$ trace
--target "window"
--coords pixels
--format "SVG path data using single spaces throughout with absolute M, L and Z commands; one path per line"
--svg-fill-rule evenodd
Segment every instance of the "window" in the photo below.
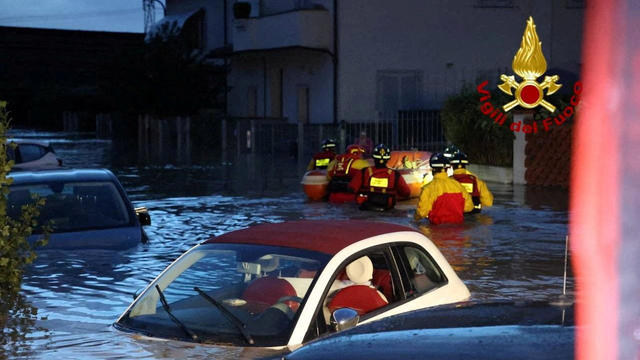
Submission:
M 8 198 L 8 215 L 14 218 L 20 217 L 20 206 L 33 202 L 32 196 L 36 195 L 45 199 L 46 203 L 41 210 L 38 220 L 38 224 L 50 224 L 55 232 L 75 231 L 88 229 L 111 228 L 131 225 L 131 221 L 128 210 L 119 192 L 114 184 L 110 182 L 53 182 L 49 183 L 11 186 Z
M 6 148 L 6 152 L 7 160 L 16 160 L 15 153 L 13 146 L 9 145 L 7 145 Z
M 325 254 L 298 249 L 271 246 L 216 243 L 203 245 L 191 251 L 167 269 L 152 286 L 139 297 L 130 311 L 123 317 L 120 324 L 165 338 L 184 338 L 185 334 L 167 315 L 171 313 L 206 343 L 223 343 L 246 346 L 248 339 L 241 335 L 244 329 L 245 334 L 254 339 L 257 346 L 284 346 L 293 328 L 296 313 L 305 300 L 316 275 L 321 272 L 330 257 Z
M 398 257 L 405 276 L 403 280 L 405 295 L 409 297 L 425 293 L 446 283 L 446 278 L 440 269 L 427 253 L 422 249 L 414 245 L 398 246 Z
M 37 160 L 41 158 L 46 153 L 46 149 L 42 146 L 31 144 L 23 144 L 18 146 L 18 152 L 20 152 L 21 162 L 28 162 Z
M 338 271 L 334 280 L 331 284 L 323 301 L 322 312 L 318 314 L 317 321 L 311 324 L 307 337 L 311 339 L 329 330 L 331 313 L 337 309 L 347 307 L 354 309 L 362 316 L 375 312 L 401 299 L 400 292 L 397 288 L 394 279 L 391 255 L 386 248 L 379 248 L 359 255 L 345 263 L 342 268 Z
M 399 110 L 408 110 L 420 108 L 422 89 L 422 72 L 417 70 L 402 70 L 398 71 L 392 70 L 385 70 L 377 72 L 376 108 L 379 112 L 385 115 L 396 115 Z

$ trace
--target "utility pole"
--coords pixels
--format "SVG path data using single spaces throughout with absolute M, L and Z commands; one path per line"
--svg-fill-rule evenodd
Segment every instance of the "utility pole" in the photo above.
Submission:
M 155 5 L 157 3 L 162 7 L 163 11 L 163 15 L 167 16 L 166 15 L 166 7 L 164 3 L 160 0 L 142 0 L 142 4 L 144 13 L 144 29 L 145 35 L 149 31 L 152 25 L 156 22 L 155 18 L 155 14 L 156 10 Z

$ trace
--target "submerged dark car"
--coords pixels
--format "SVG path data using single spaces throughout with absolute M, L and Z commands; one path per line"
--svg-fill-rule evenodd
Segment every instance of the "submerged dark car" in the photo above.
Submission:
M 545 303 L 499 303 L 481 304 L 463 303 L 410 312 L 360 326 L 313 341 L 283 357 L 290 360 L 317 359 L 469 359 L 573 359 L 575 334 L 573 306 L 556 306 Z
M 88 248 L 103 249 L 123 249 L 133 247 L 147 240 L 142 225 L 150 224 L 149 216 L 145 208 L 134 209 L 118 179 L 111 171 L 104 169 L 60 169 L 38 171 L 14 172 L 9 176 L 13 179 L 8 196 L 7 213 L 11 217 L 16 218 L 20 217 L 22 205 L 35 202 L 34 196 L 46 199 L 45 205 L 40 209 L 39 226 L 29 240 L 36 241 L 41 235 L 41 225 L 48 224 L 52 230 L 46 249 Z

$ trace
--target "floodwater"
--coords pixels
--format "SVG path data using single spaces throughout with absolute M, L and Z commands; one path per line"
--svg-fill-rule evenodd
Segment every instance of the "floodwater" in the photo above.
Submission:
M 412 222 L 414 204 L 401 202 L 395 210 L 385 213 L 360 212 L 355 206 L 307 202 L 299 184 L 299 171 L 294 160 L 257 159 L 250 156 L 236 161 L 213 161 L 209 164 L 182 166 L 135 166 L 123 155 L 116 155 L 111 141 L 93 139 L 91 134 L 80 134 L 13 131 L 14 138 L 48 139 L 68 167 L 109 167 L 122 182 L 135 206 L 147 206 L 153 223 L 145 229 L 151 241 L 126 251 L 40 251 L 37 259 L 24 278 L 23 293 L 27 301 L 38 309 L 36 325 L 26 335 L 26 342 L 9 344 L 4 347 L 13 357 L 102 359 L 109 358 L 234 358 L 260 355 L 240 349 L 186 345 L 182 343 L 140 339 L 113 329 L 111 325 L 130 303 L 134 292 L 143 287 L 184 251 L 209 237 L 260 223 L 300 219 L 371 219 L 418 227 L 435 242 L 469 288 L 475 300 L 509 299 L 524 300 L 554 300 L 562 293 L 565 247 L 568 218 L 566 191 L 555 189 L 538 189 L 490 183 L 496 204 L 480 214 L 468 216 L 465 225 L 433 227 Z M 574 283 L 570 268 L 567 289 L 572 294 Z

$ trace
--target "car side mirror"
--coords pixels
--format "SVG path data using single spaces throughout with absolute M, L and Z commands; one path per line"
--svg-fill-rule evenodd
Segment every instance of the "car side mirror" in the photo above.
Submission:
M 339 308 L 332 313 L 330 321 L 331 327 L 334 331 L 340 331 L 348 329 L 354 327 L 358 324 L 359 320 L 359 316 L 357 311 L 351 308 Z
M 138 207 L 134 209 L 134 210 L 136 214 L 141 225 L 145 226 L 146 225 L 151 225 L 151 221 L 150 216 L 146 207 Z

